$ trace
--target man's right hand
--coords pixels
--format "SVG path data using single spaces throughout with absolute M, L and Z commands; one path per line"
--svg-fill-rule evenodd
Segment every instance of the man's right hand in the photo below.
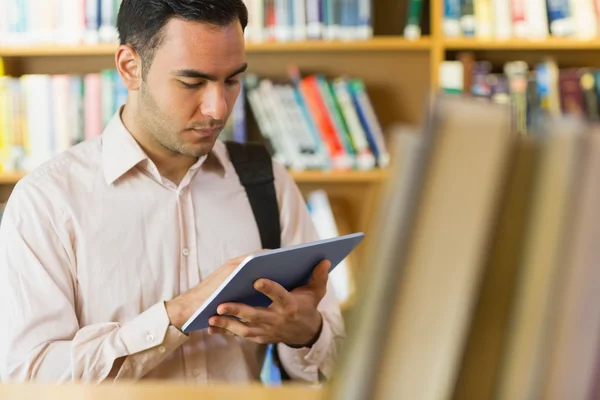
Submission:
M 166 309 L 171 325 L 181 330 L 184 324 L 211 295 L 239 265 L 245 258 L 251 254 L 255 254 L 261 251 L 257 251 L 230 260 L 221 266 L 212 273 L 202 282 L 196 287 L 174 298 L 166 303 Z

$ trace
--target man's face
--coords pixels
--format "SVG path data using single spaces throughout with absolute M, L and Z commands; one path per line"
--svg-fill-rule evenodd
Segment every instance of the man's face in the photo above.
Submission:
M 164 41 L 156 51 L 154 58 L 138 96 L 139 123 L 154 141 L 172 152 L 195 158 L 208 154 L 212 149 L 232 110 L 240 91 L 242 73 L 246 67 L 243 30 L 237 21 L 223 27 L 217 27 L 202 23 L 171 19 L 166 26 Z

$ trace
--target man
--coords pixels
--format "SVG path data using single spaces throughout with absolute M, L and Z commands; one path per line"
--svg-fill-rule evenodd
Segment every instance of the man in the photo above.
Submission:
M 127 379 L 172 379 L 198 382 L 258 380 L 267 343 L 276 343 L 282 366 L 291 378 L 312 382 L 330 376 L 345 329 L 331 290 L 327 290 L 327 261 L 316 267 L 310 284 L 290 293 L 271 281 L 258 281 L 255 287 L 275 301 L 267 310 L 235 304 L 220 305 L 219 313 L 240 317 L 242 321 L 227 316 L 212 317 L 210 330 L 182 334 L 181 326 L 237 266 L 242 256 L 262 247 L 249 201 L 222 142 L 216 141 L 238 97 L 241 76 L 246 68 L 243 31 L 247 23 L 247 12 L 241 0 L 123 0 L 117 21 L 122 45 L 116 51 L 116 66 L 130 93 L 126 104 L 113 118 L 100 138 L 82 143 L 36 169 L 16 185 L 5 212 L 0 231 L 0 381 L 101 381 Z M 282 167 L 273 163 L 283 246 L 318 239 L 298 189 Z

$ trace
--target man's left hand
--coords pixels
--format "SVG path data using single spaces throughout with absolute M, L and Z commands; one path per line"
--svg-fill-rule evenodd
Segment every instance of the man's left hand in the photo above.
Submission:
M 217 309 L 219 316 L 212 317 L 209 321 L 211 326 L 209 330 L 209 334 L 232 334 L 260 344 L 281 343 L 297 348 L 308 347 L 312 346 L 319 336 L 322 328 L 322 317 L 317 308 L 326 293 L 329 269 L 331 265 L 329 261 L 323 261 L 314 269 L 310 282 L 305 286 L 293 290 L 289 292 L 276 282 L 265 279 L 255 281 L 255 289 L 272 299 L 272 304 L 267 308 L 253 307 L 237 303 L 223 303 Z

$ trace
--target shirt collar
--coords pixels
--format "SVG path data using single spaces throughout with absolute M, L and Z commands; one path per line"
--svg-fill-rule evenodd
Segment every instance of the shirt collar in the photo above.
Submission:
M 102 137 L 102 156 L 103 166 L 106 182 L 110 185 L 142 161 L 148 158 L 146 154 L 125 127 L 121 119 L 121 114 L 122 108 L 120 108 L 111 119 L 104 130 Z
M 123 124 L 121 117 L 122 106 L 110 120 L 105 129 L 102 136 L 102 159 L 105 178 L 108 185 L 110 185 L 144 160 L 151 161 L 147 155 Z M 208 157 L 203 157 L 191 169 L 202 167 L 205 170 L 216 173 L 222 177 L 226 176 L 227 171 L 226 164 L 226 147 L 218 140 Z

